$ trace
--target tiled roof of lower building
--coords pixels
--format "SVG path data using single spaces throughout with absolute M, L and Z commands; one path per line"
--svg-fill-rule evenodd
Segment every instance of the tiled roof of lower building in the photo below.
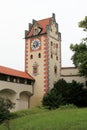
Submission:
M 9 76 L 14 76 L 27 79 L 34 80 L 35 80 L 31 75 L 25 72 L 17 70 L 10 68 L 2 66 L 0 66 L 0 73 L 2 74 L 11 75 Z

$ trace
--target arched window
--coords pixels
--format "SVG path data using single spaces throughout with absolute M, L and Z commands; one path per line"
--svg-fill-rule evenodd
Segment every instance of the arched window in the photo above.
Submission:
M 57 66 L 55 64 L 54 69 L 54 74 L 57 74 Z
M 31 53 L 30 58 L 31 59 L 33 59 L 33 55 Z
M 38 58 L 41 58 L 41 53 L 39 53 L 38 56 Z
M 51 52 L 51 58 L 53 58 L 53 54 Z
M 58 44 L 56 44 L 56 48 L 58 48 Z
M 56 60 L 58 60 L 58 56 L 56 56 Z
M 53 46 L 53 42 L 51 40 L 51 46 Z

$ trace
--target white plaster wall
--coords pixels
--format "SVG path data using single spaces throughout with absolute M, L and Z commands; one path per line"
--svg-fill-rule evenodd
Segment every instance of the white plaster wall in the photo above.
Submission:
M 58 39 L 58 33 L 55 32 L 57 32 L 56 25 L 55 23 L 50 26 L 51 30 L 52 31 L 49 31 L 48 35 L 49 43 L 49 84 L 50 90 L 52 88 L 55 81 L 59 81 L 58 80 L 60 76 L 60 72 L 61 62 L 61 43 Z M 57 55 L 53 54 L 53 58 L 50 57 L 51 55 L 51 42 L 54 44 L 58 44 L 58 49 L 57 50 L 58 56 L 58 60 L 56 60 L 56 56 Z M 54 71 L 54 67 L 56 64 L 57 68 L 57 75 L 55 75 Z M 56 52 L 54 51 L 56 51 L 56 47 L 54 50 L 52 46 L 52 51 Z
M 13 102 L 15 103 L 15 109 L 12 111 L 24 109 L 28 109 L 28 106 L 29 102 L 28 102 L 30 98 L 30 97 L 33 93 L 33 90 L 32 85 L 28 85 L 16 83 L 13 83 L 4 81 L 0 81 L 0 95 L 8 98 Z M 25 94 L 20 94 L 23 93 Z
M 68 67 L 64 68 L 61 68 L 61 75 L 79 75 L 78 69 L 74 67 Z
M 79 73 L 77 68 L 73 67 L 69 67 L 61 69 L 61 77 L 59 78 L 62 78 L 66 80 L 67 82 L 71 82 L 72 80 L 76 80 L 76 81 L 81 83 L 85 83 L 85 79 L 86 81 L 85 77 L 83 77 L 79 76 Z

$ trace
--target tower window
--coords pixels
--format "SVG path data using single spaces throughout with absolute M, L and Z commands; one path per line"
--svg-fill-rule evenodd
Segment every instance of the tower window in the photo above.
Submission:
M 57 66 L 55 64 L 54 69 L 54 74 L 57 74 Z
M 56 44 L 56 48 L 58 48 L 58 44 Z
M 58 56 L 56 56 L 56 60 L 58 60 Z
M 53 58 L 53 54 L 51 52 L 51 58 Z
M 30 59 L 33 59 L 33 55 L 30 55 Z
M 53 46 L 53 42 L 51 40 L 51 46 Z
M 39 53 L 38 56 L 38 58 L 41 58 L 41 53 Z

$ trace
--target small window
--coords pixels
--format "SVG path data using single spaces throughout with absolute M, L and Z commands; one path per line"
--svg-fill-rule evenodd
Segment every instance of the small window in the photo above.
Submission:
M 17 79 L 17 83 L 21 82 L 20 81 L 18 77 Z
M 33 55 L 30 55 L 30 59 L 33 59 Z
M 16 83 L 16 78 L 15 79 L 14 77 L 13 82 Z
M 34 35 L 37 35 L 38 33 L 38 29 L 36 27 L 34 30 Z
M 56 44 L 56 48 L 58 48 L 58 44 Z
M 8 75 L 7 79 L 8 83 L 10 81 L 10 77 Z
M 56 56 L 56 60 L 58 60 L 58 56 Z
M 41 53 L 39 53 L 38 56 L 38 58 L 41 58 Z
M 25 79 L 25 84 L 27 84 L 27 79 Z
M 51 40 L 51 46 L 53 46 L 53 42 Z
M 53 58 L 53 54 L 51 52 L 51 58 Z
M 55 64 L 54 69 L 54 74 L 57 74 L 57 66 Z

